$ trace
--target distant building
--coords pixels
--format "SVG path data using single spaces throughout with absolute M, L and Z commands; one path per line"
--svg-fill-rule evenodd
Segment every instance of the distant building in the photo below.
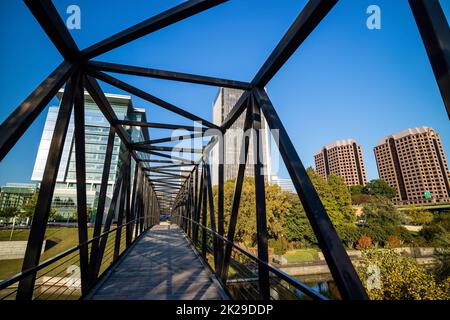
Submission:
M 336 141 L 322 148 L 315 156 L 315 162 L 316 172 L 325 179 L 332 173 L 343 178 L 347 186 L 362 185 L 368 184 L 363 159 L 361 147 L 356 141 L 352 139 L 342 140 Z
M 243 131 L 245 119 L 245 111 L 235 122 L 226 133 L 224 137 L 224 181 L 237 178 L 240 154 L 243 138 Z M 244 92 L 243 90 L 226 88 L 220 88 L 213 106 L 213 123 L 217 125 L 221 125 Z M 271 157 L 269 143 L 269 132 L 266 120 L 262 114 L 262 132 L 261 136 L 262 160 L 264 165 L 263 169 L 266 182 L 270 182 L 271 176 Z M 246 169 L 245 176 L 250 177 L 254 177 L 254 165 L 253 138 L 251 138 Z M 219 151 L 217 145 L 213 149 L 211 162 L 215 164 L 219 164 Z M 217 171 L 212 170 L 212 182 L 215 186 L 218 182 Z
M 384 180 L 392 187 L 396 188 L 397 194 L 394 200 L 399 204 L 421 204 L 441 202 L 450 202 L 450 186 L 449 179 L 450 175 L 448 165 L 439 135 L 433 128 L 422 126 L 401 131 L 393 134 L 380 140 L 378 144 L 374 149 L 380 178 Z
M 295 189 L 293 183 L 291 179 L 287 179 L 279 178 L 278 176 L 274 175 L 271 178 L 271 183 L 274 184 L 279 185 L 282 190 L 291 192 L 295 192 Z
M 7 183 L 6 185 L 1 187 L 0 192 L 0 210 L 8 208 L 21 208 L 38 190 L 37 184 L 13 183 Z
M 85 102 L 86 177 L 87 189 L 87 204 L 95 213 L 97 197 L 100 189 L 110 124 L 86 91 L 84 94 Z M 59 168 L 52 204 L 52 208 L 56 209 L 58 213 L 63 215 L 72 214 L 76 211 L 76 174 L 73 113 L 72 113 Z M 31 180 L 39 183 L 42 179 L 59 109 L 59 107 L 53 106 L 49 108 Z M 105 94 L 119 120 L 146 121 L 145 110 L 134 108 L 130 96 L 114 94 Z M 120 139 L 116 134 L 114 145 L 109 177 L 107 195 L 107 205 L 112 196 L 114 185 L 122 163 L 125 148 Z M 134 127 L 129 131 L 133 141 L 149 140 L 147 128 Z M 61 100 L 63 93 L 62 89 L 57 96 Z

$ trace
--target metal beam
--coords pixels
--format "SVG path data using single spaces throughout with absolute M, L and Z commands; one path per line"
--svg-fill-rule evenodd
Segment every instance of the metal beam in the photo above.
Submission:
M 203 153 L 203 149 L 198 149 L 186 147 L 179 147 L 159 146 L 132 146 L 133 149 L 137 151 L 152 151 L 154 150 L 159 151 L 170 152 L 189 153 Z
M 450 31 L 449 24 L 440 4 L 438 0 L 408 0 L 413 13 L 428 55 L 447 112 L 448 117 L 450 118 Z
M 235 233 L 238 215 L 244 180 L 244 177 L 248 154 L 250 138 L 248 134 L 246 134 L 243 141 L 240 152 L 238 171 L 234 189 L 227 237 L 229 241 L 226 245 L 225 250 L 222 267 L 221 276 L 222 282 L 226 282 L 228 272 L 228 268 L 230 263 L 232 251 L 232 244 L 234 240 Z M 244 133 L 248 131 L 251 127 L 252 123 L 252 110 L 249 106 L 247 109 L 244 125 Z
M 190 139 L 201 138 L 214 135 L 217 134 L 212 130 L 208 130 L 206 131 L 197 133 L 168 137 L 155 139 L 144 141 L 136 142 L 132 144 L 135 145 L 148 145 L 166 142 L 172 142 L 186 140 Z
M 279 136 L 278 147 L 304 209 L 324 255 L 331 272 L 343 299 L 360 300 L 365 300 L 369 298 L 351 262 L 335 229 L 294 147 L 284 127 L 269 98 L 263 89 L 255 89 L 254 93 L 257 103 L 263 112 L 269 127 L 272 130 L 278 130 Z
M 197 164 L 193 161 L 183 161 L 185 162 L 179 161 L 162 160 L 156 159 L 138 159 L 138 162 L 147 163 L 157 163 L 174 164 L 191 164 L 195 165 Z
M 145 127 L 161 129 L 179 130 L 196 131 L 205 131 L 209 128 L 191 126 L 183 125 L 172 124 L 160 123 L 144 122 L 140 121 L 122 120 L 117 120 L 116 123 L 121 125 L 139 127 Z
M 34 214 L 23 262 L 22 271 L 36 267 L 39 263 L 44 238 L 49 215 L 60 162 L 72 110 L 74 99 L 74 94 L 76 83 L 70 78 L 68 81 L 62 100 L 54 130 L 41 185 Z M 17 300 L 31 300 L 33 295 L 36 273 L 33 274 L 20 280 L 17 295 Z
M 120 171 L 117 177 L 114 188 L 113 194 L 106 219 L 103 228 L 103 233 L 110 231 L 111 225 L 116 212 L 116 207 L 122 204 L 123 197 L 119 195 L 121 195 L 120 191 L 124 185 L 125 172 L 128 165 L 127 158 Z M 97 255 L 92 262 L 93 272 L 95 281 L 98 277 L 103 259 L 105 250 L 108 240 L 108 235 L 101 237 L 100 242 L 98 249 Z
M 240 81 L 230 80 L 212 77 L 176 72 L 141 67 L 97 61 L 92 61 L 87 64 L 91 68 L 102 71 L 139 76 L 161 79 L 206 85 L 231 88 L 246 90 L 252 89 L 252 85 L 249 83 Z
M 241 96 L 227 116 L 223 122 L 221 126 L 222 131 L 225 132 L 225 130 L 229 129 L 242 113 L 245 109 L 246 108 L 248 103 L 248 99 L 250 95 L 249 91 L 245 91 Z
M 168 26 L 184 19 L 211 8 L 228 0 L 189 0 L 175 7 L 165 11 L 153 17 L 135 25 L 106 39 L 95 44 L 81 51 L 81 55 L 84 60 L 89 60 L 93 58 L 132 41 Z
M 129 182 L 128 177 L 130 173 L 131 155 L 129 151 L 126 151 L 125 154 L 126 161 L 124 165 L 124 174 L 122 182 L 120 198 L 120 203 L 117 221 L 116 235 L 115 240 L 114 248 L 113 261 L 116 262 L 119 256 L 120 252 L 120 247 L 122 235 L 122 229 L 123 225 L 124 213 L 126 209 L 126 197 L 129 187 Z
M 100 235 L 103 222 L 103 219 L 105 208 L 110 169 L 112 160 L 112 156 L 115 138 L 115 131 L 113 127 L 110 127 L 105 155 L 105 159 L 103 168 L 102 177 L 99 194 L 93 234 L 94 240 L 91 245 L 90 262 L 90 282 L 93 283 L 96 279 L 96 270 L 98 255 L 99 246 L 100 240 L 98 237 Z
M 79 242 L 80 246 L 88 241 L 88 232 L 87 225 L 88 221 L 87 212 L 86 175 L 85 142 L 85 116 L 84 93 L 83 83 L 81 74 L 78 74 L 76 78 L 76 90 L 74 103 L 75 145 L 76 174 L 77 202 L 77 217 Z M 82 294 L 85 295 L 90 287 L 89 276 L 89 260 L 88 246 L 84 245 L 79 250 L 80 262 L 81 284 Z
M 259 291 L 262 299 L 266 300 L 270 300 L 270 294 L 269 271 L 265 264 L 268 264 L 269 263 L 268 244 L 268 236 L 267 221 L 266 208 L 265 185 L 263 168 L 263 164 L 261 160 L 262 153 L 261 148 L 262 143 L 261 138 L 262 121 L 259 107 L 255 104 L 254 97 L 251 97 L 251 106 L 253 114 L 252 116 L 254 133 L 254 157 L 257 159 L 254 165 L 255 187 L 256 217 L 257 231 L 257 242 L 258 258 L 265 263 L 258 263 L 258 269 Z
M 147 171 L 156 172 L 173 172 L 178 173 L 176 172 L 185 173 L 191 173 L 191 170 L 175 169 L 158 169 L 146 168 Z
M 66 60 L 74 60 L 78 58 L 79 50 L 74 40 L 70 34 L 64 22 L 57 11 L 51 0 L 23 0 L 40 25 L 52 42 L 56 48 L 64 58 Z
M 65 61 L 58 66 L 38 87 L 34 90 L 0 126 L 0 160 L 1 162 L 10 150 L 40 114 L 55 95 L 64 83 L 74 72 L 77 68 L 74 64 Z
M 267 84 L 297 49 L 335 5 L 339 0 L 309 0 L 299 15 L 258 72 L 252 81 L 252 85 L 261 88 L 267 85 Z
M 222 257 L 218 247 L 218 240 L 216 234 L 215 235 L 216 229 L 216 220 L 215 216 L 214 197 L 212 187 L 210 168 L 208 164 L 204 165 L 205 171 L 205 175 L 206 187 L 208 198 L 209 211 L 210 217 L 210 227 L 213 232 L 213 245 L 214 267 L 215 272 L 221 268 L 221 261 Z
M 146 92 L 128 84 L 118 79 L 101 72 L 94 71 L 90 71 L 90 74 L 98 79 L 103 81 L 122 90 L 126 91 L 156 105 L 193 121 L 198 122 L 205 125 L 210 128 L 218 129 L 219 127 L 212 123 L 185 110 L 165 101 L 154 96 Z
M 146 153 L 157 156 L 170 159 L 177 161 L 186 162 L 191 162 L 191 160 L 183 158 L 178 157 L 171 155 L 166 154 L 155 151 L 144 151 L 144 153 Z
M 195 165 L 193 164 L 173 164 L 175 165 L 160 166 L 148 167 L 145 169 L 154 169 L 152 170 L 160 169 L 164 169 L 180 167 L 193 166 Z

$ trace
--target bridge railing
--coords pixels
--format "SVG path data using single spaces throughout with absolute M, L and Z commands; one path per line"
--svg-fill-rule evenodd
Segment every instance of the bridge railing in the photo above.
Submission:
M 86 249 L 88 253 L 91 253 L 93 243 L 97 241 L 105 243 L 104 249 L 99 262 L 97 266 L 90 266 L 99 270 L 91 270 L 91 272 L 97 271 L 97 275 L 96 279 L 88 289 L 91 289 L 95 284 L 116 261 L 127 251 L 131 244 L 141 236 L 145 230 L 139 227 L 138 221 L 143 221 L 144 217 L 140 218 L 118 226 L 97 236 L 92 238 L 86 242 L 71 248 L 53 257 L 42 262 L 37 266 L 21 272 L 1 282 L 0 283 L 0 300 L 15 300 L 17 297 L 19 282 L 32 275 L 36 277 L 33 289 L 32 300 L 74 300 L 82 298 L 83 294 L 82 289 L 82 282 L 80 264 L 80 252 Z M 133 230 L 131 236 L 131 243 L 127 243 L 127 230 Z
M 187 217 L 180 215 L 175 215 L 171 220 L 180 226 L 198 253 L 203 259 L 222 285 L 232 299 L 245 300 L 260 300 L 265 298 L 260 286 L 259 275 L 259 269 L 262 268 L 266 270 L 269 275 L 269 298 L 273 300 L 328 300 L 328 298 L 320 293 L 312 289 L 297 279 L 271 265 L 263 261 L 253 254 L 214 231 L 210 228 Z M 219 270 L 222 263 L 216 260 L 220 259 L 214 251 L 214 240 L 218 244 L 220 239 L 224 251 L 227 245 L 231 247 L 231 256 L 228 270 Z M 194 225 L 200 227 L 190 229 L 188 225 Z M 198 236 L 194 236 L 195 232 L 198 232 Z

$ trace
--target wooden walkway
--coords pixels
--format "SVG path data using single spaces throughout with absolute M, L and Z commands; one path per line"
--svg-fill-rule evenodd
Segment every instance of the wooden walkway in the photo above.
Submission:
M 213 280 L 211 273 L 205 267 L 180 229 L 174 225 L 158 225 L 147 231 L 121 260 L 105 279 L 94 288 L 87 298 L 93 300 L 217 300 L 227 298 L 217 281 Z

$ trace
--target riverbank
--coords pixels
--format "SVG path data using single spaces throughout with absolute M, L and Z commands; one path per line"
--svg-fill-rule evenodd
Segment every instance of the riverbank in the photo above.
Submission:
M 272 262 L 276 267 L 292 276 L 311 277 L 330 275 L 330 271 L 322 253 L 318 252 L 316 258 L 312 260 L 298 263 L 291 263 L 288 259 L 275 256 L 272 258 Z M 434 265 L 434 256 L 437 250 L 436 248 L 425 248 L 417 247 L 413 248 L 405 247 L 395 248 L 394 250 L 400 253 L 414 258 L 418 264 L 428 267 Z M 347 253 L 355 266 L 362 257 L 362 251 L 358 250 L 348 250 Z M 311 251 L 310 255 L 314 255 Z M 385 250 L 384 248 L 379 250 Z

